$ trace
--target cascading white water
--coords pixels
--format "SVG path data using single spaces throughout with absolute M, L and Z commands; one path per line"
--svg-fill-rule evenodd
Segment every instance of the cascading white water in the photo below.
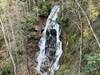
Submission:
M 60 11 L 60 7 L 59 5 L 55 5 L 52 9 L 50 14 L 46 22 L 46 25 L 43 32 L 42 33 L 42 37 L 41 37 L 38 45 L 40 50 L 39 50 L 36 60 L 36 64 L 37 64 L 35 68 L 39 74 L 44 75 L 54 75 L 54 72 L 58 70 L 59 68 L 59 61 L 62 54 L 62 43 L 60 39 L 61 31 L 59 25 L 56 21 L 56 20 L 58 16 L 58 12 Z

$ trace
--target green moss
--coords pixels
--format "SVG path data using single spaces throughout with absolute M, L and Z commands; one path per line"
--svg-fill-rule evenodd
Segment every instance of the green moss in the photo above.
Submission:
M 63 66 L 62 64 L 60 68 L 56 73 L 56 75 L 67 75 L 65 74 L 70 75 L 71 75 L 71 73 L 69 69 L 67 68 L 67 64 L 63 64 Z
M 21 22 L 21 27 L 23 31 L 23 34 L 27 37 L 31 37 L 34 31 L 34 26 L 37 22 L 38 21 L 38 17 L 35 15 L 31 15 L 25 18 L 26 20 L 23 22 Z
M 66 15 L 64 16 L 59 16 L 59 19 L 58 17 L 57 21 L 61 26 L 64 30 L 66 33 L 69 26 L 69 20 Z M 66 30 L 66 28 L 67 28 L 67 29 Z
M 52 6 L 52 0 L 42 1 L 44 0 L 37 0 L 36 4 L 37 2 L 37 6 L 39 10 L 39 15 L 42 17 L 47 17 L 48 16 Z
M 9 63 L 5 65 L 1 70 L 2 75 L 10 75 L 11 73 L 12 68 L 13 70 L 13 66 L 11 62 L 7 62 Z

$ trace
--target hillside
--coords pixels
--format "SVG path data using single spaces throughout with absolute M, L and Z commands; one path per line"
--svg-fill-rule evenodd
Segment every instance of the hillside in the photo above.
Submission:
M 59 15 L 57 19 L 57 24 L 58 22 L 61 28 L 61 40 L 63 44 L 62 46 L 63 48 L 63 53 L 60 59 L 60 66 L 59 70 L 54 74 L 57 75 L 100 75 L 100 6 L 100 0 L 0 0 L 0 75 L 36 75 L 36 71 L 34 68 L 34 62 L 35 56 L 37 51 L 39 51 L 38 43 L 40 38 L 41 38 L 43 29 L 46 23 L 46 21 L 50 13 L 50 12 L 54 5 L 60 5 L 60 11 Z

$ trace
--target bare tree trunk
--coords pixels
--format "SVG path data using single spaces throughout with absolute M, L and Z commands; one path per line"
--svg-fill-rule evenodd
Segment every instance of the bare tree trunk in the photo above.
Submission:
M 7 40 L 5 31 L 3 23 L 1 19 L 0 18 L 1 27 L 3 34 L 6 46 L 11 59 L 14 69 L 14 74 L 17 75 L 16 65 L 12 54 L 10 50 L 10 47 Z

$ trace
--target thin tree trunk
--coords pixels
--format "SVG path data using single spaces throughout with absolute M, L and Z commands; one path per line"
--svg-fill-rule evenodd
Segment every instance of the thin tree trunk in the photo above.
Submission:
M 3 34 L 6 46 L 11 59 L 14 69 L 14 74 L 17 75 L 16 66 L 12 53 L 11 53 L 9 45 L 7 40 L 5 31 L 4 26 L 1 19 L 0 18 L 1 27 Z
M 86 13 L 82 7 L 81 7 L 80 3 L 76 0 L 75 1 L 77 5 L 81 10 L 85 17 L 88 23 L 88 27 L 89 26 L 92 33 L 97 43 L 99 48 L 100 48 L 100 43 L 97 36 L 96 35 L 91 25 L 91 23 Z

